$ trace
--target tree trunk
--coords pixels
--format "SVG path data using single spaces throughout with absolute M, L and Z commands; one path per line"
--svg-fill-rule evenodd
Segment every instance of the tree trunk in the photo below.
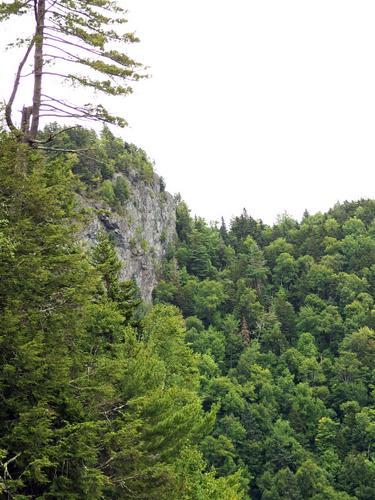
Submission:
M 30 129 L 29 131 L 30 125 L 30 120 L 32 113 L 32 106 L 25 107 L 25 105 L 22 110 L 21 127 L 22 137 L 22 141 L 26 143 L 28 142 L 28 139 L 30 135 Z
M 37 135 L 39 127 L 39 118 L 41 102 L 42 85 L 43 63 L 44 28 L 45 18 L 45 0 L 37 0 L 36 13 L 35 49 L 34 56 L 34 88 L 33 93 L 32 116 L 29 137 L 31 139 L 35 139 Z

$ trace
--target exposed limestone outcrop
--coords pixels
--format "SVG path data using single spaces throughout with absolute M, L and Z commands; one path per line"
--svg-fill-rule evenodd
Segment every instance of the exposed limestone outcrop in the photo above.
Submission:
M 176 202 L 172 195 L 165 191 L 163 181 L 158 175 L 154 174 L 152 179 L 145 180 L 135 171 L 129 171 L 126 176 L 129 186 L 129 197 L 122 205 L 115 208 L 111 207 L 103 201 L 95 199 L 82 198 L 82 205 L 92 209 L 92 218 L 85 228 L 83 234 L 84 239 L 91 245 L 96 243 L 98 233 L 102 228 L 110 235 L 113 240 L 119 257 L 123 263 L 121 274 L 121 279 L 134 279 L 139 287 L 143 298 L 147 302 L 151 301 L 152 291 L 157 281 L 160 266 L 168 248 L 176 239 Z M 125 174 L 116 173 L 112 181 L 115 182 L 116 178 Z

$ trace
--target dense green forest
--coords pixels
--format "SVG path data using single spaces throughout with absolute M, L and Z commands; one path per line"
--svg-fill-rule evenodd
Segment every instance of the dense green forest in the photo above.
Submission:
M 206 465 L 199 443 L 213 430 L 217 405 L 206 411 L 200 392 L 200 357 L 191 350 L 185 341 L 185 324 L 178 309 L 170 305 L 158 305 L 146 311 L 142 308 L 135 285 L 132 281 L 119 282 L 120 265 L 112 244 L 105 233 L 100 235 L 98 244 L 91 254 L 85 254 L 77 238 L 79 228 L 87 216 L 75 203 L 75 192 L 83 188 L 80 179 L 87 161 L 77 161 L 76 155 L 47 155 L 16 142 L 3 133 L 0 137 L 0 358 L 0 496 L 10 499 L 43 498 L 79 499 L 120 498 L 153 498 L 198 499 L 241 498 L 238 472 L 221 479 Z
M 177 204 L 177 241 L 169 247 L 154 294 L 154 306 L 143 305 L 134 282 L 119 280 L 120 266 L 113 242 L 103 230 L 93 251 L 85 252 L 77 236 L 88 215 L 76 202 L 76 192 L 105 200 L 110 210 L 121 210 L 121 204 L 130 193 L 128 184 L 117 185 L 113 173 L 136 169 L 147 183 L 153 167 L 143 151 L 116 138 L 105 128 L 100 137 L 82 128 L 57 135 L 55 148 L 77 149 L 89 144 L 92 152 L 86 155 L 36 150 L 16 142 L 4 131 L 0 137 L 0 496 L 9 499 L 44 498 L 79 499 L 157 499 L 368 500 L 375 498 L 375 305 L 375 200 L 338 204 L 326 214 L 304 215 L 301 223 L 283 214 L 272 228 L 244 212 L 226 225 L 208 225 L 202 218 L 192 218 L 186 203 Z
M 200 218 L 191 219 L 186 203 L 181 202 L 177 209 L 178 244 L 165 264 L 163 277 L 155 291 L 155 302 L 178 305 L 184 316 L 187 330 L 186 339 L 194 352 L 201 355 L 201 394 L 206 411 L 219 404 L 214 430 L 201 441 L 201 449 L 209 464 L 223 477 L 240 471 L 242 491 L 253 499 L 375 499 L 375 332 L 375 201 L 363 200 L 358 202 L 338 204 L 326 214 L 304 215 L 300 223 L 283 214 L 272 228 L 244 212 L 232 220 L 228 231 L 223 221 L 220 226 L 209 226 Z

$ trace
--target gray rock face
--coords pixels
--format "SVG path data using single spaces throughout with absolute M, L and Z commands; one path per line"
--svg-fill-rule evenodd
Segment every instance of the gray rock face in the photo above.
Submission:
M 152 291 L 157 281 L 159 269 L 168 247 L 176 238 L 176 202 L 172 195 L 163 190 L 161 178 L 155 174 L 152 181 L 144 181 L 137 172 L 130 171 L 126 176 L 130 189 L 130 195 L 125 204 L 118 209 L 110 208 L 105 202 L 81 197 L 81 203 L 84 207 L 92 209 L 93 215 L 91 221 L 85 228 L 83 232 L 83 239 L 91 246 L 96 243 L 99 231 L 103 229 L 110 235 L 114 242 L 119 257 L 123 265 L 121 272 L 121 279 L 134 279 L 139 287 L 143 298 L 147 302 L 151 302 Z M 113 180 L 122 175 L 117 173 Z

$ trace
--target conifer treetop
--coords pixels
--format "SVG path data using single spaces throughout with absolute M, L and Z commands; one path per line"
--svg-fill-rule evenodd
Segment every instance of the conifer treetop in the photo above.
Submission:
M 145 68 L 124 52 L 124 46 L 140 41 L 135 34 L 124 30 L 126 11 L 113 0 L 29 0 L 23 1 L 15 0 L 10 2 L 0 2 L 0 21 L 5 21 L 14 16 L 29 16 L 32 29 L 29 37 L 22 39 L 16 38 L 9 47 L 24 47 L 25 51 L 16 71 L 12 90 L 5 107 L 5 117 L 8 128 L 23 142 L 31 144 L 38 144 L 37 138 L 40 118 L 85 119 L 114 124 L 122 127 L 127 124 L 124 118 L 112 114 L 101 104 L 71 102 L 63 97 L 61 91 L 61 83 L 67 83 L 74 87 L 83 87 L 89 90 L 111 96 L 125 96 L 132 92 L 132 83 L 146 77 Z M 33 79 L 33 89 L 30 105 L 23 105 L 20 123 L 18 125 L 14 118 L 14 104 L 21 85 L 28 78 Z M 45 86 L 46 78 L 53 80 L 51 85 Z M 57 88 L 59 92 L 52 92 L 46 88 Z

